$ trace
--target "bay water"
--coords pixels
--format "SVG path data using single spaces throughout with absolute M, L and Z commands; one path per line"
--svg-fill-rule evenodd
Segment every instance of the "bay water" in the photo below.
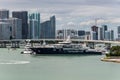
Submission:
M 9 50 L 6 48 L 6 49 L 2 48 L 4 49 L 0 49 L 0 80 L 120 80 L 120 63 L 106 62 L 101 61 L 100 58 L 104 57 L 104 55 L 89 55 L 82 56 L 84 55 L 76 56 L 63 56 L 53 55 L 55 56 L 49 55 L 50 56 L 46 55 L 47 56 L 40 55 L 38 56 L 26 54 L 20 54 L 20 53 L 22 50 L 23 49 Z

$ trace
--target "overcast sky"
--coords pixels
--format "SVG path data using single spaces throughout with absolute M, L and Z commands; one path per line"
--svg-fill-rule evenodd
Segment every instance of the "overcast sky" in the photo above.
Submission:
M 59 29 L 69 27 L 75 28 L 76 26 L 76 29 L 82 29 L 86 27 L 86 29 L 90 28 L 91 26 L 91 25 L 95 24 L 95 19 L 99 20 L 98 21 L 98 25 L 107 24 L 113 24 L 109 26 L 113 27 L 111 28 L 116 28 L 116 26 L 120 25 L 120 0 L 0 0 L 0 8 L 5 9 L 9 9 L 10 11 L 15 10 L 39 10 L 41 14 L 41 20 L 43 21 L 49 18 L 50 16 L 55 15 L 57 19 L 57 28 Z

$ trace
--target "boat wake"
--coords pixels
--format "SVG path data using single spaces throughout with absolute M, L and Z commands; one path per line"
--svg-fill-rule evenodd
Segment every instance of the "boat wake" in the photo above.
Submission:
M 29 61 L 23 61 L 11 60 L 0 60 L 0 64 L 27 64 L 31 62 Z

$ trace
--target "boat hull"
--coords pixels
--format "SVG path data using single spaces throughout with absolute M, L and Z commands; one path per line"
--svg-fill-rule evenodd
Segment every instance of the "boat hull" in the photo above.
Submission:
M 77 55 L 102 55 L 102 52 L 91 51 L 81 50 L 65 50 L 62 48 L 57 49 L 53 48 L 36 48 L 32 47 L 34 48 L 30 48 L 33 52 L 33 54 L 64 54 Z

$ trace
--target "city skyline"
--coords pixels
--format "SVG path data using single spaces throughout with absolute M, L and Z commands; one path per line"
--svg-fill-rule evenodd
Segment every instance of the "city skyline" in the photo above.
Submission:
M 95 0 L 69 0 L 71 1 L 65 0 L 67 1 L 61 0 L 50 0 L 52 1 L 44 0 L 34 0 L 34 3 L 33 1 L 25 0 L 19 0 L 21 1 L 15 0 L 0 0 L 0 8 L 2 9 L 6 9 L 10 10 L 10 15 L 12 11 L 39 11 L 41 15 L 41 22 L 43 22 L 47 20 L 49 20 L 49 16 L 55 15 L 56 17 L 56 29 L 68 29 L 66 28 L 75 29 L 90 30 L 91 26 L 93 26 L 95 24 L 95 20 L 97 20 L 97 26 L 106 25 L 108 25 L 109 28 L 113 30 L 115 30 L 115 37 L 118 37 L 116 36 L 117 32 L 117 26 L 120 26 L 120 11 L 118 9 L 120 6 L 120 0 L 107 0 L 103 1 Z
M 33 36 L 33 39 L 37 38 L 38 31 L 36 31 L 40 29 L 37 28 L 41 26 L 36 26 L 41 23 L 42 24 L 40 21 L 40 13 L 35 11 L 35 13 L 29 14 L 29 17 L 28 14 L 29 13 L 31 12 L 27 11 L 13 11 L 12 13 L 12 17 L 18 18 L 22 20 L 22 32 L 30 33 L 28 34 L 24 34 L 26 35 L 26 38 L 25 37 L 23 33 L 22 34 L 22 39 L 24 36 L 25 40 L 27 38 L 28 38 L 28 35 L 32 35 L 31 36 L 31 39 Z M 44 38 L 52 38 L 52 35 L 49 34 L 54 34 L 53 38 L 54 36 L 55 38 L 56 23 L 55 15 L 49 19 L 51 20 L 44 23 L 44 25 L 40 28 L 42 29 L 42 27 L 46 28 L 45 30 L 47 31 L 45 31 L 43 30 L 44 31 L 40 30 L 43 32 L 39 32 L 42 33 L 46 32 L 46 35 L 44 35 Z M 92 29 L 94 36 L 93 34 L 93 38 L 90 38 L 94 40 L 98 39 L 98 27 L 101 27 L 97 25 L 97 20 L 95 20 L 95 24 L 90 27 L 94 27 Z M 1 18 L 1 21 L 4 21 L 4 19 L 8 20 L 9 18 L 10 17 L 6 17 L 10 15 L 8 14 L 9 10 L 3 9 L 2 8 L 0 12 L 1 16 L 0 14 Z M 108 28 L 109 32 L 108 30 L 106 33 L 108 33 L 108 35 L 110 35 L 110 31 L 113 29 L 109 28 L 111 29 Z M 110 36 L 109 38 L 108 36 L 104 38 L 102 39 L 105 39 L 110 40 Z M 14 37 L 15 37 L 16 34 L 13 30 L 14 35 L 11 36 Z M 30 26 L 28 27 L 32 27 L 29 29 L 27 27 L 26 25 L 25 27 L 26 24 Z M 50 26 L 52 28 L 48 30 L 47 30 Z M 30 19 L 30 23 L 28 22 Z M 81 30 L 83 29 L 79 29 L 77 30 Z M 43 35 L 43 34 L 39 36 L 39 37 Z M 101 35 L 101 39 L 100 39 L 101 41 L 102 37 Z M 5 14 L 5 15 L 2 14 L 6 13 Z M 72 26 L 71 23 L 70 26 Z M 107 25 L 104 26 L 107 27 Z M 113 38 L 111 39 L 112 41 L 113 39 Z M 103 26 L 105 25 L 100 25 Z M 3 16 L 3 20 L 2 18 Z M 32 23 L 31 21 L 32 19 Z M 75 27 L 74 29 L 76 29 Z M 37 21 L 39 22 L 36 22 Z M 14 31 L 14 28 L 13 29 Z M 101 33 L 101 30 L 100 31 Z M 104 33 L 105 34 L 105 31 Z M 114 34 L 113 35 L 114 37 Z M 30 38 L 30 36 L 29 37 Z
M 0 9 L 0 20 L 1 24 L 0 22 L 1 26 L 0 24 L 1 32 L 1 34 L 5 34 L 3 36 L 1 35 L 2 38 L 0 38 L 4 40 L 9 39 L 33 39 L 48 38 L 54 39 L 57 37 L 55 36 L 56 32 L 55 34 L 56 28 L 56 20 L 55 15 L 51 16 L 50 19 L 51 20 L 48 20 L 44 22 L 43 21 L 44 25 L 43 26 L 40 20 L 40 13 L 38 12 L 33 12 L 31 13 L 27 11 L 13 11 L 12 13 L 12 17 L 9 17 L 9 10 L 4 9 Z M 8 30 L 10 32 L 9 35 L 4 33 L 2 33 L 7 31 Z M 7 29 L 2 29 L 4 27 Z M 9 37 L 6 37 L 7 36 Z

